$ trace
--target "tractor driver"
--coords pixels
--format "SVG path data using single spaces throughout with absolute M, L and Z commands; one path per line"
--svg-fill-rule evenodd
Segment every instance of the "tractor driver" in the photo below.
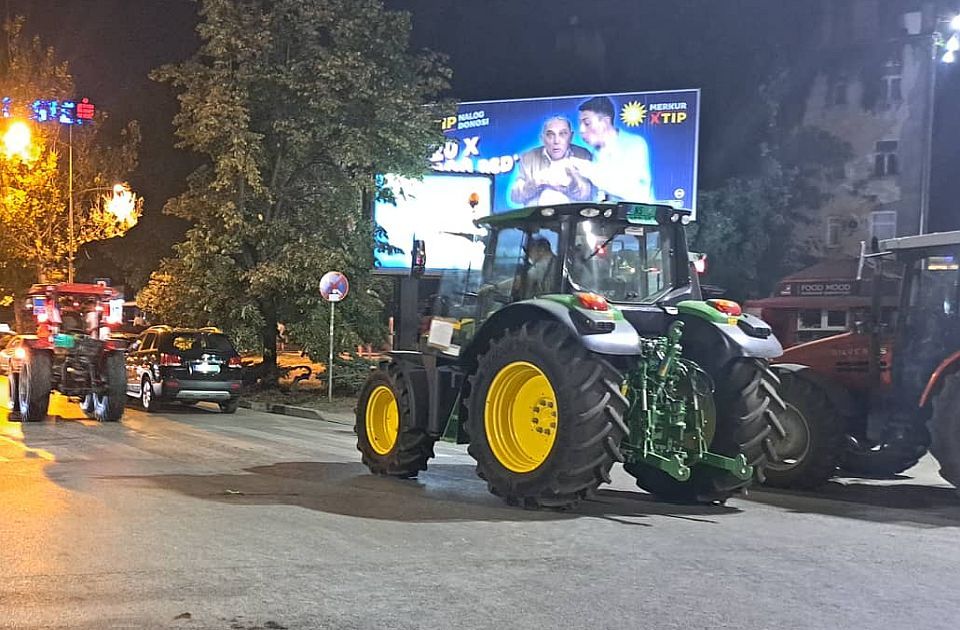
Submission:
M 538 236 L 531 239 L 528 251 L 529 267 L 525 270 L 523 289 L 525 299 L 546 292 L 550 289 L 549 284 L 555 264 L 555 258 L 550 243 L 546 238 Z
M 525 249 L 526 255 L 525 267 L 522 273 L 516 277 L 509 277 L 499 281 L 487 284 L 480 288 L 479 293 L 481 297 L 499 294 L 512 293 L 513 299 L 527 299 L 549 291 L 556 259 L 549 240 L 542 236 L 533 236 Z

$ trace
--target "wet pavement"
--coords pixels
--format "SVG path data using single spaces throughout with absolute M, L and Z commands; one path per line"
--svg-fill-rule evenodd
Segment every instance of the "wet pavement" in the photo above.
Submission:
M 818 493 L 755 491 L 722 507 L 673 506 L 657 502 L 635 488 L 620 468 L 596 499 L 567 512 L 534 512 L 507 507 L 487 492 L 462 447 L 441 443 L 430 468 L 419 480 L 401 481 L 370 476 L 360 463 L 349 426 L 243 410 L 228 416 L 209 406 L 170 408 L 149 415 L 131 406 L 120 424 L 102 424 L 84 419 L 77 406 L 55 398 L 47 422 L 23 425 L 0 420 L 0 628 L 538 628 L 960 628 L 956 602 L 960 577 L 960 500 L 938 477 L 931 459 L 893 480 L 838 480 Z

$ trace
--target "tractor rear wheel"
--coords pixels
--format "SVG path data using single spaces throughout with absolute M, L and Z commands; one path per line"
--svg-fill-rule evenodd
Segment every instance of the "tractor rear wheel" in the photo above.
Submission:
M 103 372 L 102 377 L 105 382 L 105 391 L 93 394 L 94 412 L 95 418 L 102 422 L 118 422 L 122 417 L 125 409 L 126 395 L 126 371 L 124 357 L 121 353 L 111 353 L 106 356 L 102 366 Z
M 18 387 L 17 402 L 21 419 L 25 422 L 38 422 L 46 419 L 51 391 L 52 367 L 51 355 L 44 351 L 28 351 L 21 364 L 19 375 L 17 379 Z
M 930 422 L 931 444 L 930 451 L 940 464 L 940 475 L 960 492 L 960 373 L 955 373 L 946 377 L 942 387 L 933 401 L 933 410 Z
M 427 469 L 428 460 L 434 457 L 433 447 L 435 440 L 425 429 L 417 425 L 412 412 L 413 388 L 407 382 L 398 366 L 392 364 L 372 372 L 365 383 L 358 398 L 355 429 L 358 438 L 357 447 L 361 453 L 363 462 L 373 473 L 404 478 L 415 478 L 420 471 Z
M 576 336 L 561 324 L 535 320 L 518 329 L 508 330 L 480 356 L 465 405 L 468 410 L 466 429 L 470 439 L 468 451 L 477 463 L 477 474 L 487 482 L 490 491 L 512 505 L 561 508 L 569 507 L 592 493 L 601 483 L 610 481 L 609 472 L 615 461 L 624 461 L 619 446 L 628 431 L 623 421 L 629 403 L 620 391 L 623 376 L 607 361 L 587 351 Z
M 773 434 L 773 445 L 778 457 L 773 461 L 768 461 L 765 470 L 765 485 L 784 488 L 809 489 L 825 484 L 835 473 L 843 451 L 844 422 L 821 387 L 792 372 L 779 371 L 778 375 L 781 380 L 780 393 L 787 407 L 779 416 L 785 435 Z
M 762 482 L 766 463 L 776 457 L 773 445 L 775 435 L 782 436 L 784 432 L 778 417 L 785 409 L 785 405 L 777 390 L 779 380 L 765 361 L 754 359 L 741 359 L 730 365 L 717 385 L 715 394 L 716 410 L 716 425 L 709 447 L 709 451 L 729 457 L 735 457 L 742 453 L 749 464 L 754 467 L 754 477 Z M 678 481 L 664 472 L 643 464 L 625 465 L 625 470 L 636 478 L 638 486 L 664 500 L 681 503 L 722 503 L 734 493 L 750 484 L 751 480 L 743 480 L 728 472 L 698 464 L 692 468 L 690 479 L 684 482 Z

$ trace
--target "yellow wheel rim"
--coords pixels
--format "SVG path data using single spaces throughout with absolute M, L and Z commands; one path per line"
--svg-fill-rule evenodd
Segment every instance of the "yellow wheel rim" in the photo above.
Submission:
M 399 413 L 397 401 L 392 390 L 384 385 L 379 385 L 371 392 L 366 406 L 365 423 L 368 441 L 375 452 L 381 455 L 385 455 L 391 451 L 396 444 L 399 428 Z
M 556 439 L 558 424 L 558 408 L 556 394 L 544 372 L 536 366 L 527 362 L 513 362 L 503 367 L 495 376 L 486 396 L 485 405 L 484 425 L 488 443 L 495 458 L 508 470 L 518 473 L 532 472 L 547 460 Z

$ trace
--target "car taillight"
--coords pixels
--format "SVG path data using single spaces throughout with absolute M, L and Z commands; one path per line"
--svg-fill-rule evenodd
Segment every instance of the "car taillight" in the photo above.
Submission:
M 587 309 L 597 311 L 607 311 L 609 307 L 606 299 L 602 296 L 594 293 L 583 292 L 579 292 L 575 294 L 581 306 Z
M 231 367 L 242 367 L 242 361 L 240 357 L 231 357 L 228 361 L 228 366 Z
M 179 356 L 174 354 L 161 353 L 159 362 L 160 366 L 169 367 L 176 367 L 182 365 L 181 360 Z
M 740 305 L 736 302 L 730 300 L 720 299 L 712 299 L 707 301 L 708 304 L 718 311 L 732 317 L 738 317 L 742 315 L 742 310 Z

